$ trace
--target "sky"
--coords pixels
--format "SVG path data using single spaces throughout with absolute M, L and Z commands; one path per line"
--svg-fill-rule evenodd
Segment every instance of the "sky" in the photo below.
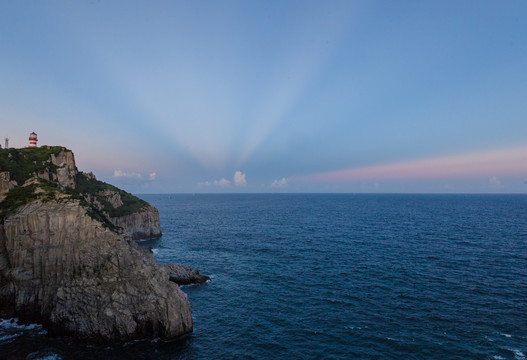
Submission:
M 10 147 L 27 147 L 29 132 L 37 132 L 40 145 L 61 145 L 73 150 L 79 171 L 92 171 L 99 179 L 134 193 L 342 192 L 367 193 L 527 193 L 527 2 L 522 0 L 492 1 L 353 1 L 272 1 L 58 1 L 0 1 L 0 140 L 9 137 Z

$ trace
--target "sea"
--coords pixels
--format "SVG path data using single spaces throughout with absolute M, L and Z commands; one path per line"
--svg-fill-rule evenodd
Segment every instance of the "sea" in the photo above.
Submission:
M 141 242 L 141 246 L 151 247 L 158 263 L 174 262 L 195 267 L 212 278 L 208 283 L 181 287 L 190 299 L 194 324 L 194 333 L 173 341 L 150 340 L 103 346 L 82 345 L 63 338 L 51 338 L 38 324 L 20 324 L 15 318 L 0 321 L 0 359 L 380 359 L 510 359 L 523 360 L 527 358 L 527 195 L 279 194 L 212 194 L 178 195 L 140 195 L 159 209 L 163 237 Z

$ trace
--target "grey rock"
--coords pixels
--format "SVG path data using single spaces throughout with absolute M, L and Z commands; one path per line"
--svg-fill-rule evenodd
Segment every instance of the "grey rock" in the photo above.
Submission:
M 88 173 L 83 173 L 85 177 L 86 176 L 88 179 L 95 180 L 96 180 L 96 176 L 92 173 L 94 172 L 86 172 Z
M 160 229 L 159 214 L 157 209 L 153 206 L 149 206 L 140 212 L 120 217 L 111 217 L 110 220 L 115 226 L 121 227 L 126 235 L 135 240 L 159 238 L 162 234 Z
M 123 205 L 123 202 L 119 193 L 110 190 L 106 190 L 99 193 L 99 196 L 103 197 L 114 209 L 119 207 Z
M 4 172 L 0 172 L 0 203 L 5 198 L 5 194 L 14 187 L 14 183 L 10 180 L 10 173 L 7 171 L 2 171 Z
M 174 282 L 179 285 L 200 284 L 210 280 L 210 277 L 203 275 L 199 274 L 198 269 L 192 268 L 188 266 L 173 263 L 169 264 L 161 264 L 167 271 L 169 276 L 169 280 Z
M 0 316 L 14 316 L 42 323 L 51 335 L 68 335 L 81 340 L 92 342 L 127 341 L 144 338 L 155 338 L 170 339 L 192 331 L 193 326 L 188 298 L 170 279 L 166 268 L 155 263 L 153 255 L 141 249 L 137 244 L 110 230 L 89 216 L 85 208 L 73 200 L 44 202 L 37 200 L 22 206 L 4 218 L 4 224 L 0 226 Z
M 52 174 L 52 180 L 57 182 L 63 189 L 69 188 L 74 189 L 76 184 L 75 180 L 77 172 L 73 152 L 67 150 L 63 150 L 56 155 L 54 154 L 51 155 L 51 163 L 58 167 L 55 173 Z

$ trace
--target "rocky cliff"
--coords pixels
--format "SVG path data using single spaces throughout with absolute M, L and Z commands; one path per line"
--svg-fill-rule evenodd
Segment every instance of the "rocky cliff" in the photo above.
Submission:
M 43 147 L 35 149 L 0 149 L 0 317 L 16 316 L 24 320 L 42 323 L 50 334 L 65 335 L 90 342 L 125 341 L 143 338 L 157 338 L 170 339 L 192 331 L 192 320 L 187 296 L 174 284 L 175 275 L 169 267 L 156 264 L 150 251 L 139 246 L 131 239 L 160 236 L 158 211 L 144 201 L 110 185 L 96 180 L 92 173 L 77 172 L 72 151 L 59 147 Z
M 170 339 L 192 331 L 192 320 L 187 296 L 169 280 L 168 272 L 154 262 L 153 256 L 133 242 L 125 239 L 89 216 L 79 201 L 44 201 L 36 200 L 19 208 L 16 212 L 6 217 L 0 233 L 0 272 L 3 280 L 0 290 L 0 307 L 5 316 L 15 316 L 43 323 L 52 335 L 68 335 L 79 339 L 93 342 L 108 341 L 126 341 L 144 337 Z

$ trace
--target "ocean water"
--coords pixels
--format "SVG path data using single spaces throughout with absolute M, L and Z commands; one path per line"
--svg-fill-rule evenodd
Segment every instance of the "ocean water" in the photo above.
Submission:
M 152 247 L 157 261 L 162 263 L 175 262 L 197 267 L 213 280 L 203 285 L 182 287 L 190 299 L 194 322 L 194 333 L 176 341 L 141 341 L 120 345 L 102 347 L 79 345 L 69 340 L 49 338 L 40 326 L 24 326 L 5 320 L 0 323 L 0 359 L 88 359 L 99 358 L 122 359 L 519 359 L 527 359 L 527 195 L 260 195 L 141 195 L 160 210 L 163 238 L 141 243 Z

